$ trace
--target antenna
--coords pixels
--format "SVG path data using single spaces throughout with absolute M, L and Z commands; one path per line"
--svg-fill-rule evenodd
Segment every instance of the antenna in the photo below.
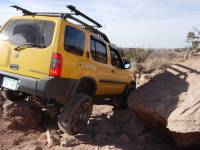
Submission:
M 99 28 L 103 27 L 102 26 L 101 24 L 94 20 L 89 17 L 83 13 L 76 9 L 76 7 L 72 5 L 67 5 L 67 8 L 71 10 L 71 11 L 75 13 L 75 15 L 80 16 L 91 22 L 97 26 Z

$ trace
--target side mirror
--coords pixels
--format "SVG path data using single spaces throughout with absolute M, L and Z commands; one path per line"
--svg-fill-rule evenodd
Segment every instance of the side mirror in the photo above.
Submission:
M 125 69 L 130 69 L 131 67 L 131 62 L 129 61 L 125 58 L 123 58 L 124 68 Z

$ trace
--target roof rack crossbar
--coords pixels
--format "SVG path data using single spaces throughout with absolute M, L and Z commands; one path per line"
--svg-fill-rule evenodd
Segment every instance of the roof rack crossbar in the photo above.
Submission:
M 34 15 L 36 14 L 30 11 L 15 5 L 11 6 L 10 7 L 17 9 L 18 12 L 18 10 L 23 11 L 21 12 L 25 15 Z
M 46 15 L 61 15 L 59 16 L 69 14 L 71 13 L 67 13 L 55 12 L 32 12 L 36 14 L 37 15 L 39 14 L 43 15 L 41 14 Z
M 94 20 L 89 17 L 83 13 L 76 9 L 76 7 L 72 5 L 67 5 L 67 8 L 71 10 L 71 11 L 75 13 L 75 15 L 80 16 L 91 22 L 97 26 L 99 28 L 103 27 L 102 26 L 101 24 Z
M 67 19 L 68 18 L 73 20 L 77 22 L 86 27 L 87 27 L 91 26 L 86 23 L 73 16 L 69 14 L 68 14 L 64 15 L 65 19 Z
M 85 27 L 87 29 L 96 34 L 97 34 L 103 38 L 106 42 L 110 43 L 110 42 L 107 36 L 103 33 L 92 26 L 73 16 L 74 14 L 70 13 L 65 13 L 49 12 L 32 12 L 30 11 L 15 5 L 13 6 L 11 6 L 11 7 L 16 9 L 22 11 L 23 14 L 26 15 L 32 15 L 45 16 L 60 17 L 66 20 L 67 19 L 71 19 L 79 23 Z M 76 10 L 75 15 L 80 15 L 84 18 L 86 19 L 87 18 L 86 14 L 84 17 L 84 14 L 79 11 L 75 9 Z M 100 24 L 88 17 L 90 21 L 96 25 L 96 26 L 100 28 L 101 27 L 103 27 Z M 72 7 L 72 5 L 69 6 Z

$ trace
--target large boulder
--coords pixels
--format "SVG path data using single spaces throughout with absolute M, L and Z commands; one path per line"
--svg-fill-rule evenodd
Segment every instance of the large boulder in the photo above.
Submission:
M 186 62 L 168 67 L 165 72 L 156 76 L 149 82 L 138 88 L 138 90 L 130 96 L 128 101 L 130 109 L 136 113 L 141 119 L 145 121 L 150 125 L 156 130 L 160 132 L 166 132 L 173 136 L 178 145 L 183 147 L 193 145 L 200 145 L 200 82 L 200 57 L 195 59 L 189 60 Z
M 14 102 L 9 100 L 5 100 L 3 104 L 3 108 L 2 115 L 3 119 L 4 119 L 8 122 L 7 128 L 12 129 L 31 129 L 35 129 L 39 127 L 40 120 L 41 116 L 40 112 L 37 112 L 31 108 L 31 107 L 26 101 L 22 101 Z

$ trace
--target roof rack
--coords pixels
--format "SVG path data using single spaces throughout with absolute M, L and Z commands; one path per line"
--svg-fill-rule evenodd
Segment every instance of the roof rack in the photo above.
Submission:
M 71 10 L 71 11 L 75 13 L 67 13 L 51 12 L 32 12 L 28 10 L 18 6 L 15 5 L 10 7 L 17 9 L 17 11 L 21 11 L 23 14 L 24 15 L 42 16 L 45 16 L 60 17 L 64 19 L 64 20 L 69 19 L 71 19 L 77 22 L 83 26 L 87 29 L 96 34 L 102 37 L 106 42 L 110 43 L 110 41 L 106 35 L 97 29 L 95 28 L 100 28 L 103 26 L 97 22 L 86 15 L 78 10 L 72 5 L 68 5 L 67 8 Z M 95 25 L 95 26 L 90 25 L 79 19 L 73 16 L 80 16 L 84 18 Z
M 98 28 L 101 28 L 102 26 L 102 25 L 89 17 L 78 10 L 77 10 L 75 6 L 71 5 L 67 5 L 67 8 L 71 10 L 71 11 L 75 13 L 75 15 L 80 16 L 86 19 L 96 25 L 97 25 Z

